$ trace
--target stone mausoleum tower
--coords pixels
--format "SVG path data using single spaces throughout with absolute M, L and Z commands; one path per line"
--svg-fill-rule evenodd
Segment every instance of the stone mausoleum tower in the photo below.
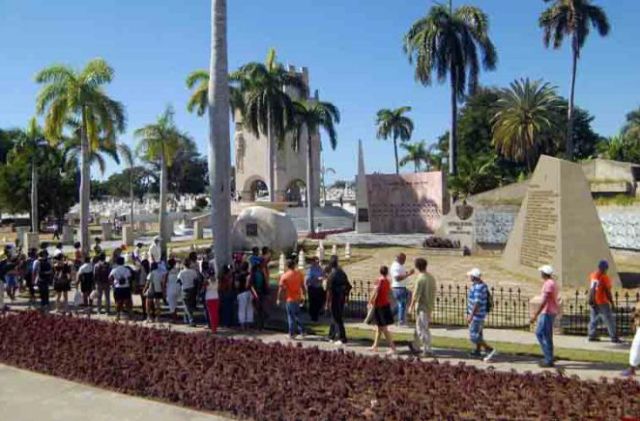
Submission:
M 257 137 L 244 127 L 241 116 L 236 115 L 235 132 L 235 181 L 236 191 L 242 201 L 268 200 L 267 189 L 269 185 L 269 165 L 271 165 L 267 135 L 263 134 Z M 306 179 L 307 135 L 304 129 L 299 149 L 295 152 L 292 147 L 292 135 L 288 134 L 281 149 L 277 147 L 277 139 L 273 138 L 274 146 L 274 172 L 275 202 L 294 202 L 301 205 L 305 199 Z M 319 132 L 312 134 L 314 191 L 312 193 L 312 202 L 315 206 L 319 206 L 320 177 L 321 159 L 320 161 L 321 147 Z M 289 72 L 299 74 L 309 87 L 309 74 L 307 68 L 297 69 L 293 66 L 288 67 Z M 294 88 L 284 88 L 293 99 L 300 99 L 299 93 Z M 308 98 L 312 100 L 317 100 L 317 92 L 315 98 Z

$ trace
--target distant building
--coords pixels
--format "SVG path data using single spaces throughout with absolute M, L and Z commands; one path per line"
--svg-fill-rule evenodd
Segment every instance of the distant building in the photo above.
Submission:
M 236 115 L 234 146 L 235 150 L 235 185 L 237 194 L 242 201 L 268 200 L 269 170 L 272 160 L 269 154 L 269 146 L 266 133 L 257 137 L 245 127 L 241 115 Z M 296 152 L 292 147 L 292 136 L 288 134 L 282 147 L 274 146 L 274 190 L 276 202 L 292 202 L 301 204 L 306 201 L 307 141 L 306 129 L 299 148 Z M 314 191 L 312 193 L 312 202 L 315 206 L 319 205 L 320 190 L 321 146 L 319 133 L 312 133 Z M 307 68 L 297 69 L 293 66 L 289 66 L 289 72 L 299 74 L 309 87 L 309 74 Z M 292 88 L 284 88 L 294 98 L 300 98 L 299 93 Z M 275 137 L 272 141 L 278 143 Z M 308 98 L 314 100 L 318 98 Z

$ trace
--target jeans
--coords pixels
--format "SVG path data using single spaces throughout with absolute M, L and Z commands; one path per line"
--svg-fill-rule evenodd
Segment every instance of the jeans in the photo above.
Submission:
M 588 328 L 588 334 L 591 339 L 597 337 L 597 327 L 598 321 L 601 317 L 605 323 L 609 335 L 611 339 L 617 338 L 616 332 L 616 328 L 615 317 L 611 309 L 611 304 L 600 304 L 595 307 L 591 307 L 590 312 L 590 320 Z
M 48 308 L 50 303 L 49 300 L 49 283 L 47 282 L 39 282 L 37 283 L 40 296 L 40 304 L 42 309 Z
M 221 325 L 226 327 L 230 327 L 234 325 L 235 314 L 234 310 L 236 299 L 236 294 L 232 291 L 225 291 L 220 293 L 220 321 Z
M 406 324 L 406 312 L 408 296 L 408 292 L 407 288 L 401 287 L 403 288 L 393 288 L 393 295 L 397 303 L 397 311 L 398 323 L 402 324 Z
M 187 288 L 182 291 L 183 297 L 184 308 L 185 314 L 184 313 L 185 322 L 191 325 L 195 325 L 194 315 L 196 308 L 197 293 L 195 287 L 193 288 Z
M 536 330 L 536 335 L 544 356 L 545 363 L 549 364 L 553 364 L 554 360 L 553 351 L 553 327 L 555 315 L 547 314 L 540 314 L 538 318 Z
M 111 309 L 111 296 L 110 292 L 111 286 L 107 283 L 108 284 L 97 283 L 97 309 L 99 313 L 102 308 L 102 299 L 104 294 L 106 305 L 106 310 L 108 314 Z
M 332 318 L 329 333 L 329 340 L 335 340 L 337 335 L 339 338 L 339 340 L 346 343 L 347 339 L 346 332 L 343 319 L 344 307 L 344 297 L 333 297 L 331 304 L 331 316 Z
M 286 302 L 286 309 L 288 325 L 289 336 L 294 336 L 296 327 L 297 327 L 300 334 L 304 334 L 304 327 L 299 318 L 300 308 L 299 302 Z

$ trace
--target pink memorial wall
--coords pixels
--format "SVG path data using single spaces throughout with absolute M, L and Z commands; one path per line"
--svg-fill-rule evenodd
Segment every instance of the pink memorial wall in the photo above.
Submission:
M 433 233 L 439 226 L 441 216 L 449 209 L 442 209 L 446 202 L 444 197 L 446 190 L 444 186 L 445 180 L 442 172 L 429 172 L 401 174 L 376 174 L 366 175 L 368 199 L 368 215 L 372 233 Z

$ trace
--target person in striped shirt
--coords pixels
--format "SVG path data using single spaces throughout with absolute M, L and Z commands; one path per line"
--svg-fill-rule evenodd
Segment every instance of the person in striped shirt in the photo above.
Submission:
M 472 285 L 469 290 L 467 303 L 467 322 L 469 325 L 470 341 L 477 347 L 470 355 L 474 357 L 482 357 L 483 348 L 485 352 L 483 361 L 488 362 L 496 355 L 496 350 L 485 342 L 483 335 L 483 330 L 484 322 L 488 312 L 488 299 L 489 295 L 488 286 L 482 281 L 482 273 L 477 267 L 467 273 Z

